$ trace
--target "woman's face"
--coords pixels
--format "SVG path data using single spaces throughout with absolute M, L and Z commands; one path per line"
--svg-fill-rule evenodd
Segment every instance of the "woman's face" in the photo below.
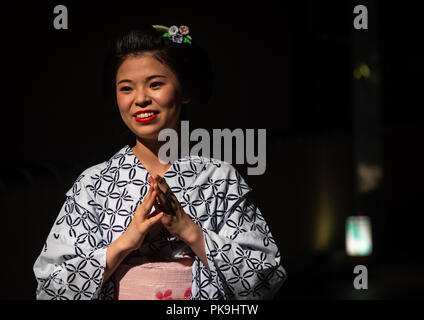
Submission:
M 129 129 L 137 136 L 142 139 L 154 139 L 157 141 L 160 130 L 166 128 L 177 129 L 179 117 L 181 110 L 181 105 L 189 102 L 190 100 L 182 97 L 180 84 L 176 76 L 169 67 L 156 60 L 151 54 L 146 53 L 141 55 L 127 57 L 117 71 L 116 82 L 116 88 L 117 102 L 122 119 Z

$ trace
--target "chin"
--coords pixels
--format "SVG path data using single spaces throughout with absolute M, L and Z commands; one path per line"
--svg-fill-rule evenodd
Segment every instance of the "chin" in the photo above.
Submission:
M 150 140 L 154 140 L 158 141 L 159 132 L 155 131 L 149 132 L 147 130 L 145 131 L 140 132 L 135 132 L 136 136 L 140 139 L 142 140 L 145 139 Z

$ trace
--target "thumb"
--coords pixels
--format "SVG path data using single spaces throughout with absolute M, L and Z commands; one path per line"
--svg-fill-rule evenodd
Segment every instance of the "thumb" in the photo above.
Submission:
M 142 202 L 140 202 L 137 206 L 134 212 L 134 216 L 141 216 L 142 214 L 143 209 Z
M 149 225 L 151 226 L 155 224 L 161 219 L 164 214 L 164 212 L 159 212 L 159 213 L 155 215 L 148 219 Z

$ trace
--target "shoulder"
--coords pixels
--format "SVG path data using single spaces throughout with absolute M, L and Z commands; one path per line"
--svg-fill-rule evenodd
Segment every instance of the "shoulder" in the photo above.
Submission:
M 189 168 L 196 173 L 196 175 L 204 174 L 214 176 L 219 176 L 226 177 L 240 175 L 237 171 L 230 163 L 212 158 L 200 157 L 202 156 L 189 155 L 191 156 L 186 156 L 177 160 L 176 162 L 178 165 L 188 169 Z
M 82 188 L 83 189 L 87 189 L 85 188 L 94 182 L 92 181 L 96 179 L 94 178 L 99 175 L 107 166 L 107 161 L 100 163 L 92 166 L 86 169 L 81 173 L 80 174 L 74 182 L 72 186 L 66 193 L 67 196 L 74 196 L 80 193 Z
M 197 184 L 208 184 L 217 182 L 219 185 L 226 186 L 226 188 L 236 187 L 247 192 L 251 189 L 242 176 L 234 166 L 227 162 L 220 160 L 198 156 L 187 156 L 178 160 L 178 163 L 186 165 L 183 166 L 188 168 L 190 164 L 190 170 L 195 171 Z
M 80 180 L 84 182 L 86 182 L 90 181 L 94 179 L 107 169 L 110 165 L 110 161 L 104 161 L 104 162 L 97 164 L 94 165 L 84 170 L 77 179 L 77 181 Z
M 124 157 L 129 154 L 128 149 L 131 149 L 127 146 L 122 148 L 106 161 L 93 165 L 87 168 L 81 172 L 74 182 L 73 185 L 66 193 L 67 196 L 71 196 L 76 194 L 82 188 L 86 189 L 86 187 L 94 184 L 96 180 L 98 180 L 104 173 L 108 172 L 112 165 L 120 159 Z

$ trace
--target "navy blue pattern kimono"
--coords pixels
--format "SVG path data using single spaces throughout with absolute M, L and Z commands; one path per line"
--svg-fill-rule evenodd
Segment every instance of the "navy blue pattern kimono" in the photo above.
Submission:
M 280 254 L 267 224 L 258 208 L 249 200 L 248 194 L 251 190 L 233 166 L 225 162 L 194 156 L 188 156 L 175 161 L 164 176 L 168 184 L 191 219 L 203 229 L 206 253 L 210 271 L 196 255 L 192 268 L 192 284 L 191 299 L 271 299 L 286 278 L 286 272 L 280 264 Z M 148 179 L 149 174 L 127 144 L 108 161 L 91 167 L 82 172 L 66 195 L 66 200 L 48 236 L 41 253 L 34 264 L 34 271 L 38 284 L 36 295 L 38 299 L 113 299 L 115 286 L 113 275 L 102 285 L 106 261 L 106 248 L 127 229 L 136 208 L 143 200 L 149 189 Z M 169 234 L 163 227 L 155 236 L 147 235 L 140 249 L 131 253 L 138 256 L 158 254 L 162 256 L 176 258 L 194 254 L 186 244 Z

